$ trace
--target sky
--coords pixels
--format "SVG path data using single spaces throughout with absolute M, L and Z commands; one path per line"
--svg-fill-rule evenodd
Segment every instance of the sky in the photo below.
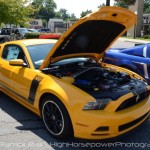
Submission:
M 57 5 L 57 10 L 61 9 L 59 8 L 64 8 L 69 11 L 67 12 L 70 14 L 74 13 L 77 18 L 80 18 L 80 15 L 82 11 L 86 11 L 87 9 L 89 10 L 93 10 L 91 11 L 97 10 L 97 8 L 100 4 L 105 3 L 106 3 L 106 0 L 54 0 Z M 114 1 L 115 0 L 110 0 L 110 5 L 113 5 Z

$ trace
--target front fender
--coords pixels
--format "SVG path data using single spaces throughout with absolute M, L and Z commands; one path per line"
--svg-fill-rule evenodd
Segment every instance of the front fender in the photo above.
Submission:
M 85 92 L 78 88 L 74 86 L 70 83 L 68 83 L 58 78 L 51 76 L 49 76 L 45 78 L 44 79 L 40 84 L 40 85 L 37 90 L 37 93 L 35 98 L 36 100 L 34 104 L 34 107 L 35 105 L 36 109 L 39 109 L 39 106 L 41 98 L 44 94 L 51 94 L 57 97 L 65 106 L 69 113 L 70 114 L 72 112 L 82 108 L 87 102 L 95 100 L 95 98 L 94 98 Z
M 118 66 L 110 64 L 104 63 L 100 64 L 104 67 L 113 68 L 119 71 L 128 73 L 131 77 L 131 78 L 134 77 L 145 81 L 145 79 L 143 77 L 136 73 L 128 69 Z

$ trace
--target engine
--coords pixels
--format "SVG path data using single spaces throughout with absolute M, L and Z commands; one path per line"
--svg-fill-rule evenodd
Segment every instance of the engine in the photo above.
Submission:
M 44 73 L 52 75 L 66 80 L 66 82 L 70 82 L 70 83 L 88 93 L 94 97 L 97 98 L 110 98 L 113 100 L 115 100 L 121 96 L 126 94 L 130 92 L 137 93 L 142 93 L 146 88 L 146 83 L 143 81 L 136 78 L 131 78 L 130 75 L 124 72 L 121 72 L 112 68 L 106 68 L 101 66 L 101 65 L 90 59 L 85 58 L 83 59 L 74 58 L 66 61 L 63 60 L 53 64 L 44 70 L 43 71 Z
M 92 67 L 94 68 L 89 68 L 74 75 L 73 76 L 75 80 L 75 82 L 74 84 L 87 91 L 91 91 L 106 90 L 113 88 L 115 88 L 124 84 L 128 83 L 130 80 L 130 76 L 128 74 L 120 72 L 115 72 L 114 70 L 101 68 L 102 67 Z

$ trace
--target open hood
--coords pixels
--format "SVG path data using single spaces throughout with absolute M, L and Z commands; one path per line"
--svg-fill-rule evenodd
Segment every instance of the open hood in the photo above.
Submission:
M 49 65 L 49 63 L 57 61 L 65 58 L 82 56 L 86 56 L 95 57 L 96 59 L 100 59 L 103 53 L 126 31 L 132 26 L 136 23 L 136 15 L 132 12 L 126 9 L 118 7 L 102 7 L 97 11 L 88 15 L 85 17 L 80 19 L 63 34 L 55 45 L 49 53 L 48 55 L 41 66 L 40 69 L 41 70 Z

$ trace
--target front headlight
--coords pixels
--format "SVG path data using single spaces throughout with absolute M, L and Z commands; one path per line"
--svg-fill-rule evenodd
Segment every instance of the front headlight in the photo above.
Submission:
M 92 102 L 88 102 L 83 108 L 83 110 L 102 110 L 108 105 L 111 100 L 112 99 L 97 99 L 97 100 Z

